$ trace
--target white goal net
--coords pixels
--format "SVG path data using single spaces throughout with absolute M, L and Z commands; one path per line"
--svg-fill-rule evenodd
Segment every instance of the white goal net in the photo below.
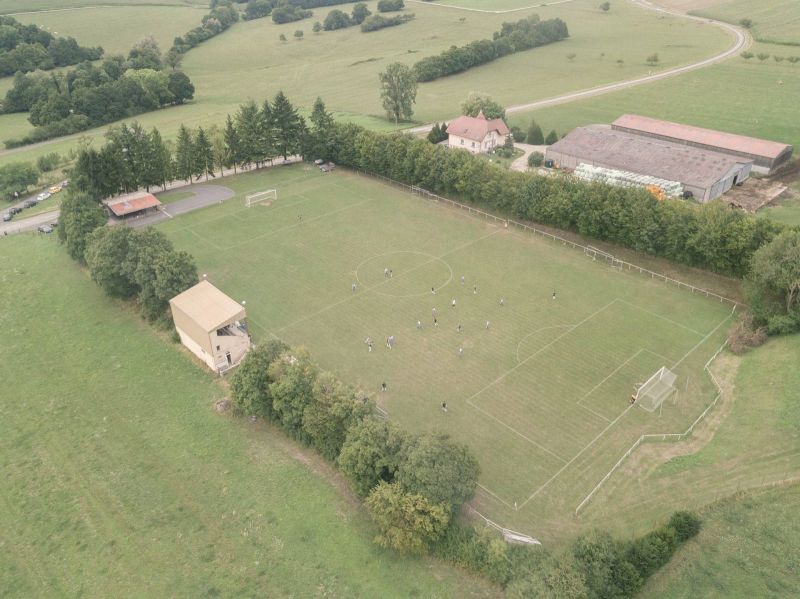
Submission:
M 269 206 L 273 201 L 277 200 L 277 189 L 270 189 L 249 194 L 245 198 L 245 204 L 248 208 L 258 204 Z
M 678 376 L 665 367 L 662 367 L 644 383 L 640 386 L 634 396 L 636 404 L 649 412 L 653 412 L 660 407 L 664 401 L 676 392 L 675 382 Z
M 593 246 L 586 246 L 584 249 L 584 254 L 595 262 L 599 259 L 605 261 L 612 268 L 620 270 L 622 269 L 622 261 L 616 258 L 611 254 Z

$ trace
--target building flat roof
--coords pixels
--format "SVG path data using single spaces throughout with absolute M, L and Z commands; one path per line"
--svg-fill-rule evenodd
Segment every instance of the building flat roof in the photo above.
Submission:
M 481 111 L 477 117 L 461 116 L 453 120 L 448 126 L 446 132 L 453 135 L 480 142 L 484 140 L 487 135 L 490 131 L 497 131 L 499 135 L 506 136 L 510 131 L 505 123 L 501 118 L 488 120 Z
M 123 216 L 161 205 L 161 202 L 153 195 L 147 192 L 140 191 L 115 197 L 103 202 L 116 216 Z
M 242 320 L 245 316 L 245 308 L 206 280 L 203 280 L 170 300 L 170 305 L 178 309 L 195 322 L 207 333 L 217 329 L 233 320 Z
M 689 146 L 641 136 L 600 126 L 577 128 L 548 148 L 547 152 L 553 151 L 576 157 L 580 161 L 652 176 L 700 188 L 708 188 L 722 178 L 737 164 L 749 164 L 751 160 Z
M 775 159 L 787 149 L 791 150 L 792 146 L 777 142 L 703 128 L 666 121 L 638 115 L 626 114 L 613 121 L 612 127 L 620 127 L 662 136 L 715 147 L 723 151 L 729 151 L 750 154 L 771 159 Z

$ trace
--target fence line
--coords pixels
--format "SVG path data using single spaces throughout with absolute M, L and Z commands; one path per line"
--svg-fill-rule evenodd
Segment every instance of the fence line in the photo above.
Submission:
M 726 340 L 717 350 L 704 366 L 704 370 L 710 377 L 717 390 L 715 397 L 703 411 L 687 429 L 682 433 L 644 434 L 639 437 L 636 441 L 624 454 L 580 503 L 575 510 L 575 514 L 578 515 L 580 511 L 591 499 L 602 486 L 614 473 L 622 464 L 643 442 L 650 441 L 665 441 L 669 440 L 675 442 L 683 440 L 692 434 L 697 424 L 704 419 L 707 414 L 718 402 L 723 393 L 723 389 L 711 370 L 710 365 L 717 357 L 727 344 Z
M 436 194 L 418 186 L 409 185 L 381 175 L 358 169 L 351 169 L 357 174 L 375 178 L 430 200 L 443 203 L 454 208 L 467 211 L 471 215 L 476 215 L 501 224 L 506 228 L 511 225 L 522 231 L 528 231 L 534 235 L 539 235 L 554 242 L 587 252 L 597 251 L 597 248 L 580 244 L 543 230 L 536 227 L 498 216 Z M 677 286 L 682 289 L 686 289 L 693 293 L 703 294 L 707 297 L 717 299 L 721 302 L 726 302 L 734 306 L 744 306 L 740 302 L 713 292 L 667 276 L 621 259 L 611 256 L 609 263 L 613 266 L 627 269 Z

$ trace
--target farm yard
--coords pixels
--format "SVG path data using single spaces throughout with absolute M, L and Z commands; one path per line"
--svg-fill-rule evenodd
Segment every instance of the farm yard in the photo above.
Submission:
M 0 319 L 6 338 L 0 346 L 0 375 L 4 390 L 0 404 L 0 456 L 3 472 L 0 520 L 0 585 L 4 597 L 105 596 L 325 596 L 348 597 L 495 597 L 499 591 L 461 571 L 432 560 L 404 558 L 372 544 L 373 528 L 346 487 L 329 466 L 272 430 L 215 414 L 213 404 L 227 393 L 218 380 L 203 372 L 164 335 L 157 334 L 132 311 L 104 296 L 51 236 L 19 235 L 0 241 L 0 298 L 4 307 Z
M 310 167 L 297 166 L 225 180 L 240 199 L 162 223 L 159 227 L 180 248 L 194 253 L 201 271 L 228 294 L 247 301 L 248 319 L 256 339 L 280 338 L 289 343 L 307 346 L 317 362 L 373 393 L 386 381 L 389 392 L 376 394 L 380 405 L 397 421 L 414 431 L 442 430 L 473 448 L 483 468 L 476 507 L 488 516 L 553 541 L 584 525 L 573 517 L 575 508 L 640 434 L 683 432 L 714 398 L 715 390 L 702 368 L 722 342 L 733 306 L 626 271 L 620 272 L 573 249 L 459 213 L 351 173 L 320 174 Z M 663 365 L 678 373 L 680 392 L 655 414 L 630 405 L 629 395 Z M 278 199 L 267 206 L 244 207 L 244 194 L 277 187 Z M 382 341 L 395 334 L 398 345 L 390 351 Z M 667 501 L 651 513 L 662 517 L 669 508 Z M 375 340 L 375 352 L 367 352 L 366 337 Z M 385 267 L 394 270 L 391 279 L 384 276 Z
M 423 123 L 448 119 L 460 113 L 459 104 L 471 92 L 489 93 L 502 104 L 511 105 L 646 74 L 654 68 L 646 64 L 645 57 L 656 51 L 660 58 L 658 70 L 689 63 L 723 50 L 730 42 L 729 36 L 710 24 L 685 24 L 676 17 L 664 17 L 627 2 L 616 4 L 614 11 L 600 15 L 594 0 L 577 0 L 569 3 L 504 14 L 480 14 L 409 2 L 406 11 L 416 13 L 416 19 L 404 25 L 367 35 L 354 28 L 313 35 L 310 30 L 314 20 L 323 20 L 330 8 L 317 9 L 310 20 L 276 26 L 269 18 L 237 23 L 230 30 L 186 53 L 182 67 L 196 87 L 195 100 L 183 106 L 169 108 L 136 117 L 147 127 L 157 126 L 168 138 L 174 136 L 181 121 L 189 126 L 221 124 L 244 98 L 261 99 L 281 89 L 301 108 L 309 112 L 315 98 L 320 95 L 337 117 L 384 130 L 395 126 L 384 118 L 379 99 L 378 75 L 391 61 L 412 64 L 451 46 L 491 36 L 503 23 L 537 13 L 542 19 L 558 17 L 566 21 L 572 37 L 562 42 L 511 55 L 487 65 L 419 86 L 414 121 Z M 111 17 L 118 10 L 134 18 L 136 11 L 159 22 L 159 11 L 176 11 L 182 22 L 200 11 L 190 8 L 143 6 L 118 8 L 86 8 L 79 11 L 18 15 L 20 21 L 44 24 L 64 35 L 74 35 L 84 44 L 108 43 L 125 20 Z M 0 154 L 0 163 L 29 159 L 53 150 L 65 154 L 76 144 L 76 138 Z M 0 121 L 3 140 L 23 134 L 29 125 L 17 115 L 2 115 Z M 167 31 L 177 26 L 164 24 L 155 31 L 164 51 L 168 50 Z M 307 31 L 302 42 L 290 39 L 299 26 Z M 99 128 L 84 133 L 90 139 L 101 137 L 106 128 Z M 292 41 L 280 42 L 279 34 L 283 33 Z M 595 26 L 601 17 L 605 27 Z

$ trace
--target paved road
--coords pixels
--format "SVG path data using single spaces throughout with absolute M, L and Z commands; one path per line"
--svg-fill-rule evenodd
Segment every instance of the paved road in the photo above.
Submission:
M 647 0 L 629 0 L 641 7 L 661 13 L 676 16 L 698 22 L 713 24 L 734 35 L 735 39 L 734 43 L 726 50 L 709 58 L 691 64 L 644 76 L 633 79 L 569 93 L 554 97 L 516 105 L 506 108 L 506 113 L 511 114 L 533 110 L 566 103 L 628 88 L 647 83 L 664 79 L 706 67 L 726 59 L 738 53 L 750 43 L 749 34 L 742 28 L 726 23 L 710 19 L 697 17 L 658 6 Z M 433 123 L 404 130 L 413 134 L 425 133 L 431 130 Z
M 42 224 L 49 224 L 57 221 L 60 211 L 56 208 L 55 210 L 38 214 L 30 217 L 17 220 L 13 220 L 9 222 L 0 222 L 0 235 L 11 235 L 17 233 L 29 231 L 34 231 Z
M 130 219 L 126 222 L 129 226 L 138 228 L 156 224 L 179 215 L 212 205 L 221 203 L 235 195 L 234 191 L 227 187 L 221 185 L 207 184 L 201 184 L 192 186 L 187 186 L 185 190 L 195 193 L 192 197 L 186 198 L 163 206 L 159 212 L 136 218 Z

